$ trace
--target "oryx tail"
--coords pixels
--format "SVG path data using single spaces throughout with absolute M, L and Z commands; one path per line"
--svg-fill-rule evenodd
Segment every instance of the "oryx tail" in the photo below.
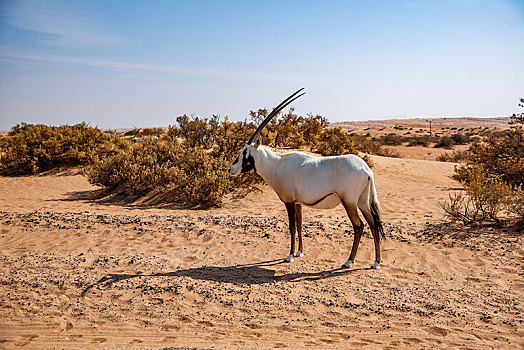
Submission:
M 382 240 L 386 238 L 383 227 L 380 217 L 380 206 L 379 204 L 373 177 L 370 178 L 369 188 L 370 208 L 373 220 L 374 227 L 376 231 L 379 235 Z

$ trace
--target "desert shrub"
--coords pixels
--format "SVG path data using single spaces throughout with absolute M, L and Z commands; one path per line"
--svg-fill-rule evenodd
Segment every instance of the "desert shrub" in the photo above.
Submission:
M 138 136 L 159 136 L 165 133 L 165 131 L 163 128 L 157 127 L 153 127 L 155 128 L 145 128 L 140 132 Z
M 3 138 L 0 143 L 0 172 L 4 175 L 17 175 L 42 172 L 58 166 L 66 165 L 90 164 L 102 158 L 112 155 L 117 149 L 127 147 L 127 143 L 115 135 L 105 134 L 97 128 L 91 127 L 85 123 L 77 124 L 72 126 L 66 125 L 56 127 L 50 126 L 21 123 L 13 127 L 7 138 Z
M 408 147 L 417 146 L 429 147 L 431 140 L 428 136 L 410 136 L 412 137 L 408 137 L 404 140 L 408 142 Z
M 402 137 L 394 133 L 389 133 L 389 134 L 381 136 L 380 140 L 383 145 L 390 145 L 392 146 L 401 145 L 403 141 L 402 142 Z
M 468 152 L 468 156 L 464 165 L 456 169 L 455 177 L 460 181 L 465 182 L 469 181 L 471 169 L 478 165 L 482 165 L 489 177 L 495 178 L 499 178 L 510 185 L 519 187 L 524 185 L 524 130 L 522 126 L 514 126 L 508 130 L 488 135 L 482 143 L 476 143 L 471 146 Z
M 319 142 L 323 130 L 327 128 L 327 119 L 319 115 L 308 115 L 305 117 L 296 115 L 292 108 L 288 113 L 278 116 L 271 120 L 261 134 L 262 139 L 264 143 L 274 147 L 282 147 L 299 148 L 304 146 L 313 147 Z M 259 125 L 261 121 L 265 119 L 269 112 L 267 109 L 258 109 L 260 110 L 250 112 L 251 118 L 255 124 Z
M 469 177 L 469 181 L 464 183 L 465 194 L 450 195 L 450 201 L 444 203 L 442 207 L 445 211 L 447 216 L 454 221 L 459 220 L 466 224 L 479 223 L 489 220 L 490 221 L 500 222 L 500 216 L 503 211 L 513 207 L 513 188 L 509 185 L 499 179 L 493 178 L 488 178 L 485 174 L 485 170 L 481 165 L 470 169 Z
M 358 152 L 354 144 L 353 140 L 348 134 L 344 133 L 341 127 L 331 128 L 324 129 L 319 138 L 318 142 L 315 146 L 314 150 L 324 156 L 339 155 L 348 153 L 352 153 L 356 154 Z
M 357 151 L 369 154 L 387 157 L 392 157 L 397 158 L 401 157 L 399 153 L 390 149 L 383 147 L 381 143 L 374 138 L 370 138 L 354 134 L 355 135 L 350 135 L 353 141 L 354 146 Z
M 521 113 L 517 113 L 512 115 L 510 118 L 510 123 L 513 124 L 524 124 L 524 114 L 522 111 Z M 520 98 L 520 101 L 519 106 L 524 108 L 524 98 Z
M 489 134 L 485 136 L 483 142 L 473 144 L 468 151 L 463 165 L 455 167 L 455 177 L 464 185 L 465 193 L 451 197 L 449 201 L 442 205 L 446 213 L 452 220 L 460 220 L 465 223 L 472 223 L 476 221 L 488 220 L 500 223 L 502 215 L 515 218 L 518 225 L 524 226 L 524 128 L 518 125 L 512 127 L 508 130 Z
M 173 139 L 176 138 L 181 138 L 188 147 L 199 147 L 210 148 L 215 140 L 218 127 L 220 123 L 219 117 L 215 115 L 211 119 L 195 117 L 191 118 L 186 115 L 177 117 L 176 121 L 179 127 L 170 127 L 168 130 L 168 136 Z
M 467 150 L 461 151 L 463 150 L 458 150 L 456 151 L 443 153 L 436 157 L 436 160 L 443 162 L 456 162 L 454 163 L 462 162 L 466 160 L 468 156 L 468 152 Z
M 447 136 L 442 136 L 439 140 L 435 145 L 435 146 L 433 147 L 438 148 L 452 149 L 455 143 L 451 137 Z
M 459 145 L 463 145 L 467 144 L 471 142 L 471 139 L 467 136 L 463 134 L 459 133 L 456 133 L 451 135 L 451 139 L 453 140 L 454 144 Z
M 87 170 L 88 179 L 91 183 L 104 186 L 107 193 L 138 197 L 146 195 L 155 196 L 162 202 L 174 203 L 185 206 L 201 206 L 205 207 L 219 205 L 224 195 L 235 189 L 249 186 L 258 181 L 254 176 L 231 177 L 227 170 L 231 160 L 226 157 L 218 156 L 200 147 L 192 148 L 183 143 L 174 143 L 167 140 L 147 140 L 136 144 L 112 157 L 96 163 Z

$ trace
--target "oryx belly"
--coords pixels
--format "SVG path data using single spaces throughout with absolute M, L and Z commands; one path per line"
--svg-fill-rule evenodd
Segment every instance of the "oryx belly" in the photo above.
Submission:
M 315 202 L 308 202 L 310 203 L 298 201 L 297 203 L 305 205 L 309 207 L 315 208 L 318 209 L 330 209 L 334 208 L 340 204 L 341 203 L 339 198 L 338 195 L 334 194 L 330 194 L 326 196 L 328 197 L 324 197 L 319 200 Z

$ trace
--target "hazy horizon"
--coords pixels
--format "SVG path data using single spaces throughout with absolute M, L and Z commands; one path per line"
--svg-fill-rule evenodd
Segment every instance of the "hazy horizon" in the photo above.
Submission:
M 0 130 L 6 130 L 21 122 L 57 125 L 84 122 L 104 128 L 166 126 L 175 122 L 176 117 L 183 114 L 207 117 L 216 114 L 235 120 L 247 119 L 251 109 L 272 107 L 301 86 L 308 92 L 293 105 L 298 114 L 322 114 L 331 122 L 418 118 L 459 117 L 505 117 L 519 111 L 519 98 L 524 96 L 524 1 L 499 1 L 437 0 L 420 2 L 414 1 L 206 1 L 87 1 L 7 0 L 0 3 Z

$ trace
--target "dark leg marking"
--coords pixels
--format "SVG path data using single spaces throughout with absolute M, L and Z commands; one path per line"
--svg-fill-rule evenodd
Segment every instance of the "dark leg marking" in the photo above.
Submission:
M 381 227 L 377 227 L 377 226 L 374 219 L 370 209 L 364 211 L 361 207 L 360 209 L 370 227 L 374 241 L 375 251 L 375 262 L 381 263 L 381 259 L 380 240 L 381 234 Z
M 343 205 L 350 220 L 353 226 L 354 230 L 354 239 L 349 259 L 348 260 L 349 263 L 354 263 L 364 226 L 358 214 L 357 207 L 348 203 L 343 201 Z M 345 267 L 349 267 L 349 265 L 344 265 Z
M 296 227 L 298 235 L 298 250 L 295 255 L 296 256 L 298 257 L 303 256 L 303 250 L 302 229 L 302 205 L 300 204 L 295 204 L 296 223 Z
M 286 208 L 287 210 L 289 222 L 289 226 L 291 238 L 290 258 L 294 254 L 295 250 L 295 240 L 296 224 L 296 220 L 295 203 L 285 203 Z

